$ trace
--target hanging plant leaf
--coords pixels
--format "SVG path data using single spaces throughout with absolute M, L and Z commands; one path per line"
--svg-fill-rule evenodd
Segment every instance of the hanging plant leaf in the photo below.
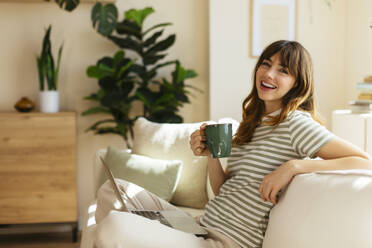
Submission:
M 81 0 L 56 0 L 54 1 L 58 4 L 60 8 L 64 8 L 66 10 L 71 12 L 73 10 L 79 5 L 80 1 Z
M 91 18 L 93 25 L 101 35 L 106 36 L 110 35 L 112 33 L 116 26 L 118 16 L 118 12 L 116 6 L 113 4 L 109 4 L 103 5 L 99 2 L 97 2 L 94 6 L 92 10 Z

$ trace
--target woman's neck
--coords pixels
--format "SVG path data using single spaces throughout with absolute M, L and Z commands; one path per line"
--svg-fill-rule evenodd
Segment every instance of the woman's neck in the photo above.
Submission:
M 264 115 L 268 115 L 282 108 L 282 106 L 269 106 L 265 105 L 265 108 Z

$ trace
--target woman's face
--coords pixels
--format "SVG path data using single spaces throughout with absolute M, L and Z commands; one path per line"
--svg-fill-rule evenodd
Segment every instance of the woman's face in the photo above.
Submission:
M 295 80 L 294 76 L 290 74 L 288 68 L 284 67 L 281 64 L 280 56 L 278 52 L 268 59 L 263 60 L 256 73 L 256 86 L 259 98 L 264 101 L 266 113 L 270 113 L 281 108 L 282 106 L 282 99 L 287 93 L 295 84 Z

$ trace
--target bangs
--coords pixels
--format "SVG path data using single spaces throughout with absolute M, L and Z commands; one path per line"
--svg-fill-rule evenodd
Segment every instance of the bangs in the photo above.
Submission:
M 290 73 L 290 74 L 295 76 L 296 77 L 299 70 L 299 66 L 301 62 L 299 51 L 294 46 L 290 45 L 287 46 L 282 48 L 279 52 L 281 62 L 282 66 L 287 67 Z
M 297 77 L 298 71 L 301 61 L 300 50 L 297 44 L 297 43 L 289 41 L 284 42 L 282 41 L 278 41 L 280 42 L 275 42 L 265 49 L 265 50 L 262 54 L 260 61 L 260 64 L 262 64 L 263 60 L 271 58 L 275 54 L 279 53 L 280 60 L 282 66 L 288 68 L 289 73 L 294 76 Z

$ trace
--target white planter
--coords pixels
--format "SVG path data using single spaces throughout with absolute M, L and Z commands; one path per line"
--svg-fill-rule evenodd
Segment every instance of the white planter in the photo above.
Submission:
M 49 113 L 54 113 L 59 111 L 59 92 L 57 91 L 41 91 L 40 94 L 40 112 Z

